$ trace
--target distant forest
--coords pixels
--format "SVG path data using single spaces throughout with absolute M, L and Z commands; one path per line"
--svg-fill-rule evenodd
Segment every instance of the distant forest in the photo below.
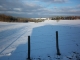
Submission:
M 38 20 L 30 18 L 26 18 L 16 17 L 18 18 L 11 16 L 9 16 L 4 14 L 0 14 L 0 21 L 7 22 L 41 22 L 45 20 L 41 19 L 38 19 Z M 80 16 L 68 16 L 64 17 L 62 16 L 58 16 L 56 17 L 51 17 L 50 20 L 73 20 L 80 19 Z
M 80 19 L 80 16 L 64 16 L 66 17 L 61 16 L 57 16 L 55 17 L 51 17 L 51 20 L 75 20 Z
M 44 20 L 35 20 L 30 18 L 26 18 L 16 17 L 18 18 L 11 16 L 9 16 L 4 14 L 0 14 L 0 21 L 7 22 L 42 22 Z
M 16 17 L 18 18 L 11 16 L 9 16 L 4 14 L 0 14 L 0 21 L 7 22 L 27 22 L 32 21 L 33 23 L 33 19 L 28 18 L 24 18 Z

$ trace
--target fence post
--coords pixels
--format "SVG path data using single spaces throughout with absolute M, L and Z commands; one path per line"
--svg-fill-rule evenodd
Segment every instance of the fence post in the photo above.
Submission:
M 56 43 L 57 55 L 61 55 L 60 52 L 58 42 L 58 31 L 56 31 Z
M 28 36 L 28 56 L 27 60 L 30 60 L 30 36 Z

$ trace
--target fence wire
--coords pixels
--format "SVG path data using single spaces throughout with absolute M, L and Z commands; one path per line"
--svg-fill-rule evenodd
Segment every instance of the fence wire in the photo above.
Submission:
M 53 49 L 50 51 L 53 52 L 52 50 L 56 50 L 56 36 L 55 35 L 40 35 L 40 36 L 30 36 L 30 38 L 31 40 L 30 41 L 31 41 L 31 51 L 33 53 L 34 51 L 40 51 L 41 50 L 42 51 L 43 50 L 45 52 L 44 50 L 46 49 L 46 50 Z M 74 46 L 74 43 L 76 45 L 77 48 L 80 48 L 78 45 L 80 45 L 79 43 L 80 43 L 80 42 L 75 42 L 75 41 L 78 41 L 80 38 L 79 36 L 74 36 L 76 34 L 76 35 L 80 35 L 80 33 L 74 33 L 72 36 L 71 34 L 64 34 L 65 33 L 57 35 L 59 36 L 59 47 L 66 47 L 66 46 L 72 46 L 73 45 Z M 11 54 L 14 54 L 14 56 L 16 57 L 17 54 L 25 54 L 27 58 L 27 53 L 28 53 L 28 47 L 26 43 L 26 49 L 24 49 L 23 51 L 19 51 L 17 52 L 16 51 Z M 74 36 L 74 37 L 73 36 Z
M 31 36 L 31 47 L 32 49 L 31 49 L 32 52 L 33 50 L 40 50 L 40 49 L 45 49 L 45 48 L 52 48 L 52 47 L 56 47 L 56 36 L 52 35 Z M 78 43 L 74 42 L 75 40 L 78 40 L 79 37 L 78 38 L 72 37 L 76 39 L 70 39 L 70 37 L 71 35 L 65 35 L 68 36 L 68 38 L 66 38 L 66 40 L 64 40 L 65 39 L 65 37 L 62 37 L 62 39 L 59 39 L 59 42 L 61 42 L 59 43 L 59 46 L 64 46 L 67 45 L 67 43 L 69 41 L 74 43 L 70 43 L 68 44 L 70 46 L 70 45 L 73 45 L 75 43 L 75 46 Z M 45 45 L 50 45 L 50 46 L 47 47 L 45 46 L 45 47 L 40 47 L 40 45 L 39 44 L 45 44 Z M 39 45 L 40 48 L 34 48 L 34 46 L 33 45 L 38 46 Z M 16 53 L 25 52 L 29 50 L 21 51 L 20 52 L 16 52 Z M 61 44 L 61 43 L 66 41 L 66 43 Z M 60 35 L 59 37 L 64 36 L 64 35 Z M 44 39 L 49 37 L 50 39 Z M 55 44 L 54 43 L 55 42 Z M 50 44 L 50 43 L 52 43 Z M 51 45 L 53 45 L 51 46 Z M 79 34 L 79 33 L 78 33 Z M 51 37 L 51 38 L 50 37 Z M 38 40 L 39 39 L 39 40 Z

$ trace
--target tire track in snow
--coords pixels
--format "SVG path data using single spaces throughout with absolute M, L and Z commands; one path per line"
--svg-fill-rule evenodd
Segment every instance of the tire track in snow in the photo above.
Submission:
M 0 46 L 3 45 L 4 42 L 6 43 L 7 41 L 11 40 L 11 38 L 15 38 L 17 36 L 21 34 L 19 32 L 21 32 L 23 30 L 23 28 L 25 28 L 25 27 L 21 27 L 22 28 L 12 29 L 12 30 L 8 30 L 8 32 L 5 33 L 3 33 L 3 36 L 1 37 L 0 35 Z M 9 35 L 7 37 L 5 37 L 6 36 L 6 33 Z M 9 33 L 11 33 L 10 35 Z M 4 37 L 3 39 L 2 37 Z M 15 30 L 17 30 L 15 31 Z M 5 35 L 5 36 L 4 35 Z M 1 38 L 2 38 L 2 39 Z
M 0 55 L 9 47 L 15 42 L 23 35 L 28 31 L 28 29 L 27 31 L 25 26 L 24 29 L 21 30 L 23 31 L 22 34 L 18 34 L 17 36 L 19 36 L 15 39 L 14 40 L 13 42 L 12 42 L 0 52 Z

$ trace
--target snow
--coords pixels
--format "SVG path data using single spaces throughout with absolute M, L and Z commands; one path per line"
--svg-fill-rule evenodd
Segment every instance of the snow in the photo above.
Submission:
M 28 56 L 27 53 L 28 55 L 28 36 L 32 37 L 31 38 L 31 59 L 34 60 L 71 60 L 69 59 L 73 60 L 77 60 L 80 59 L 80 39 L 79 41 L 80 37 L 80 20 L 64 20 L 66 21 L 62 20 L 58 21 L 46 20 L 46 21 L 38 23 L 28 22 L 30 23 L 12 23 L 4 22 L 0 22 L 0 60 L 26 60 Z M 56 50 L 56 31 L 58 31 L 59 35 L 59 46 L 61 55 L 60 56 L 56 55 L 57 51 Z M 76 57 L 77 55 L 77 59 Z

